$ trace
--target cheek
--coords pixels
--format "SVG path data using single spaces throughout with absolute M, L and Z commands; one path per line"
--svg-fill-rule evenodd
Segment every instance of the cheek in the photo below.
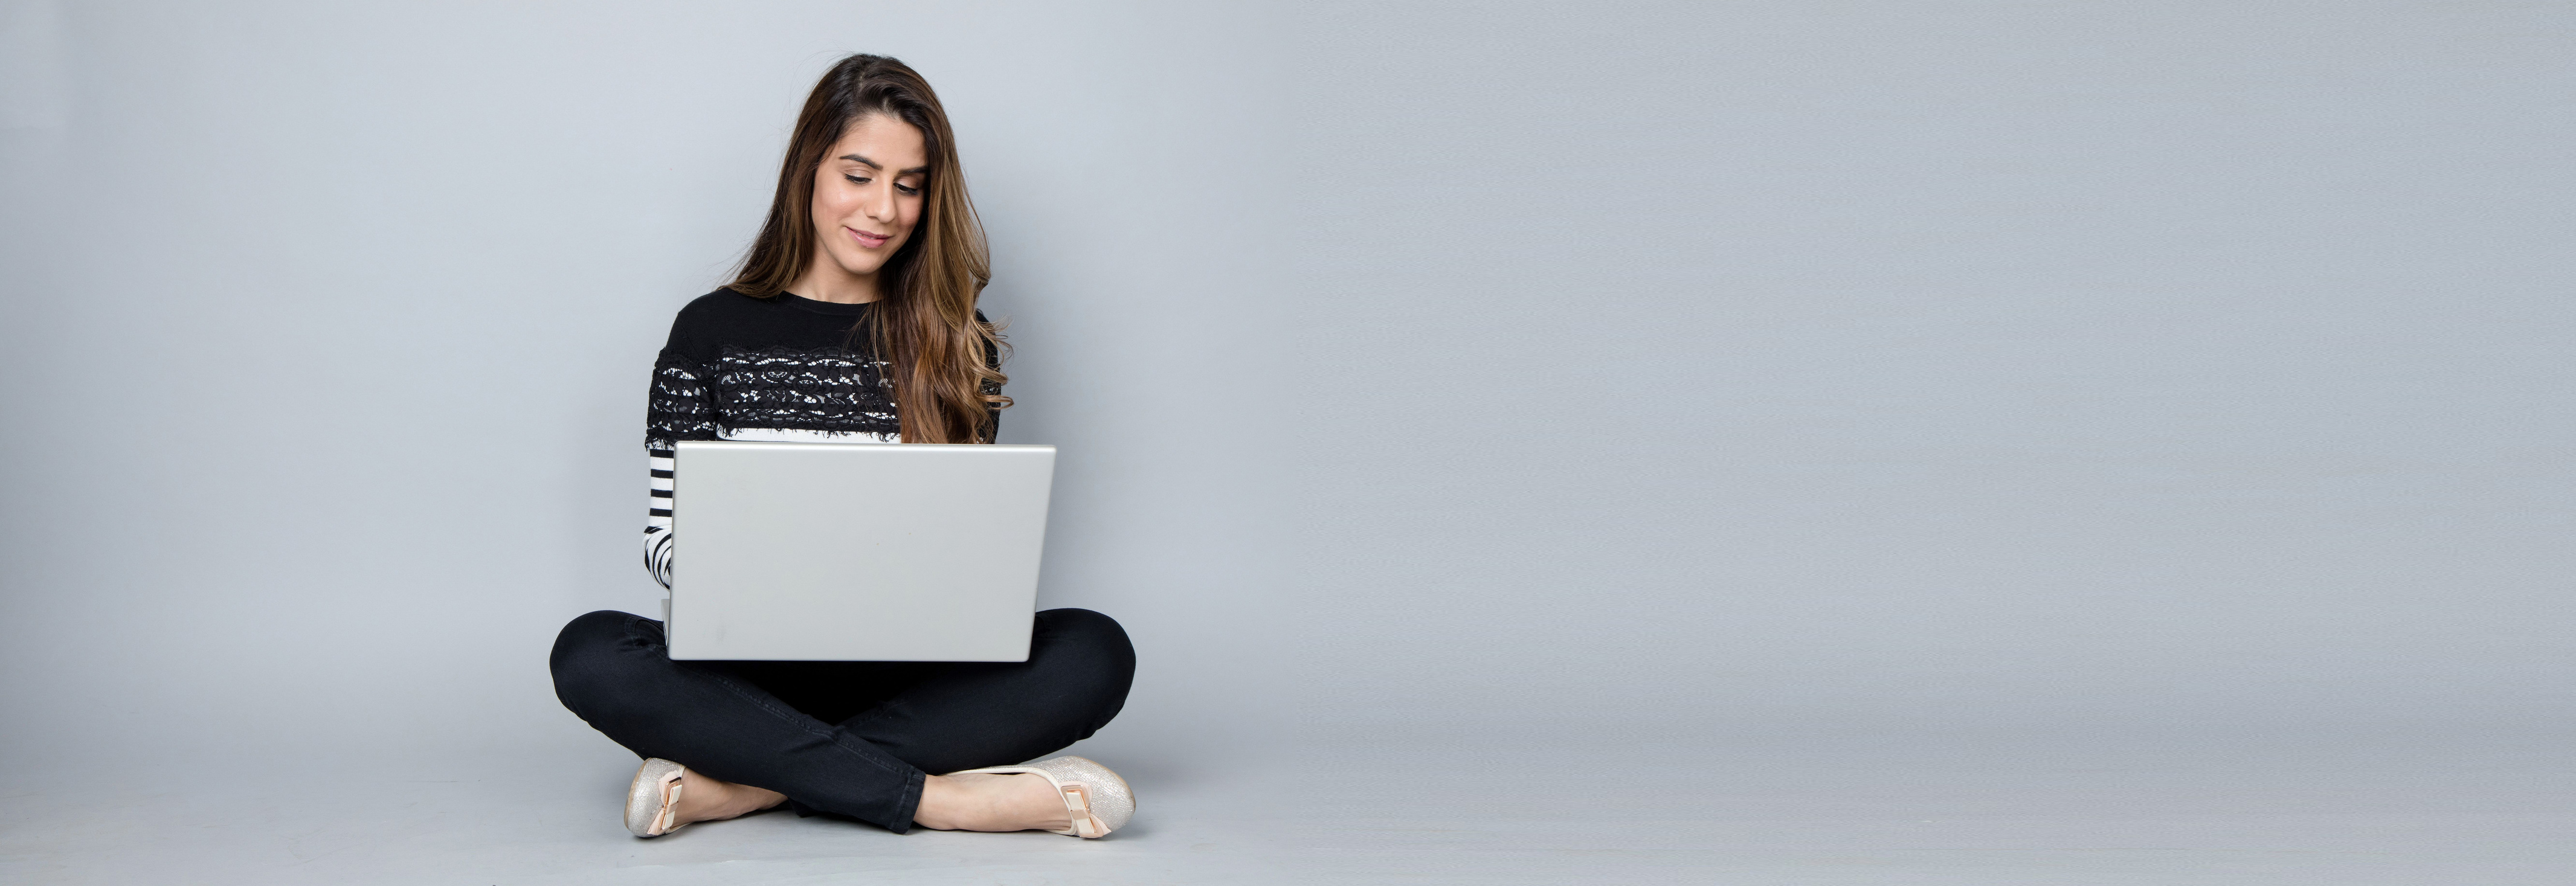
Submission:
M 812 213 L 817 226 L 837 226 L 839 220 L 850 214 L 855 196 L 855 189 L 836 175 L 819 176 L 813 192 Z

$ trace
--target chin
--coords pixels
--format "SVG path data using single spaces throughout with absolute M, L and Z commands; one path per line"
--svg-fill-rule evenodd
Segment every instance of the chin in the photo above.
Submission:
M 857 261 L 850 256 L 835 254 L 833 260 L 846 272 L 855 276 L 865 276 L 875 273 L 883 267 L 885 262 L 881 257 L 871 255 L 856 257 Z

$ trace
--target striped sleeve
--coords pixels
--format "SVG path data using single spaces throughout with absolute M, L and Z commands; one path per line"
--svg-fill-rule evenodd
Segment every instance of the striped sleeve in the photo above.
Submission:
M 647 525 L 644 530 L 645 566 L 654 579 L 667 589 L 672 583 L 675 446 L 679 440 L 718 440 L 712 397 L 699 366 L 684 356 L 666 349 L 657 359 L 648 409 L 647 448 L 650 498 Z
M 651 497 L 644 542 L 646 567 L 654 579 L 666 589 L 670 587 L 673 544 L 671 507 L 673 452 L 667 449 L 650 449 L 648 453 Z

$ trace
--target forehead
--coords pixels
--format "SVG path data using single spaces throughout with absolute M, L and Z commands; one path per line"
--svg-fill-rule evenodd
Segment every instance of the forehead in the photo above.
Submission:
M 852 122 L 832 147 L 828 156 L 836 158 L 848 154 L 858 154 L 890 169 L 907 169 L 926 165 L 926 139 L 918 129 L 900 119 L 884 114 L 868 114 Z

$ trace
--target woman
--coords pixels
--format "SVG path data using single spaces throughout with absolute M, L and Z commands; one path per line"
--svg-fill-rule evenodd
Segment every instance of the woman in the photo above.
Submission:
M 932 90 L 913 70 L 891 58 L 856 54 L 837 63 L 816 86 L 797 120 L 768 218 L 732 283 L 683 307 L 656 364 L 646 435 L 654 495 L 645 537 L 648 570 L 668 588 L 672 566 L 672 451 L 677 440 L 991 443 L 1002 407 L 999 338 L 974 305 L 990 274 L 981 230 L 966 193 L 951 128 Z M 594 727 L 645 759 L 629 794 L 627 826 L 641 837 L 788 804 L 801 813 L 846 816 L 905 833 L 911 826 L 984 831 L 1043 830 L 1094 838 L 1125 824 L 1134 802 L 1117 775 L 1078 756 L 1013 767 L 1089 736 L 1118 713 L 1132 680 L 1134 653 L 1117 622 L 1085 609 L 1039 611 L 1026 663 L 782 662 L 672 662 L 660 622 L 608 610 L 578 617 L 561 631 L 550 661 L 560 700 Z

